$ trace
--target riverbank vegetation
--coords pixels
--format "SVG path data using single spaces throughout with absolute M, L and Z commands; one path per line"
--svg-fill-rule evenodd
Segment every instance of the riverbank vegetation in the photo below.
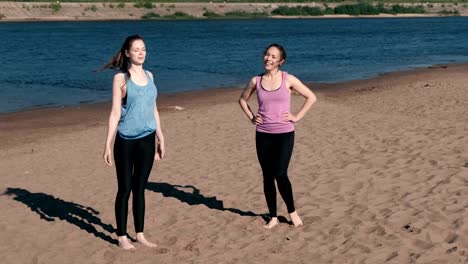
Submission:
M 386 7 L 383 3 L 375 4 L 360 3 L 356 4 L 347 4 L 339 5 L 333 8 L 327 7 L 323 9 L 318 7 L 300 6 L 281 6 L 275 9 L 271 13 L 272 15 L 287 16 L 312 16 L 335 15 L 352 15 L 356 16 L 361 15 L 368 15 L 391 14 L 422 14 L 427 13 L 425 9 L 422 5 L 412 6 L 405 6 L 397 4 Z
M 419 5 L 410 5 L 396 4 L 386 5 L 382 3 L 374 4 L 364 2 L 360 2 L 355 4 L 339 4 L 332 8 L 325 4 L 323 8 L 316 6 L 300 6 L 302 5 L 293 6 L 281 5 L 270 12 L 258 12 L 234 11 L 221 14 L 210 11 L 207 8 L 203 14 L 203 18 L 215 19 L 256 18 L 265 18 L 273 16 L 298 16 L 302 17 L 311 16 L 338 15 L 349 15 L 353 16 L 368 15 L 390 14 L 394 15 L 401 14 L 426 14 L 428 13 L 423 4 Z M 176 14 L 167 16 L 150 15 L 151 13 L 142 16 L 143 19 L 157 19 L 180 18 L 194 18 L 193 16 Z M 460 15 L 459 10 L 448 10 L 444 9 L 436 13 L 439 15 Z
M 98 3 L 119 3 L 123 2 L 126 3 L 139 2 L 162 3 L 345 3 L 343 2 L 349 3 L 354 1 L 342 0 L 274 0 L 150 0 L 83 0 L 15 0 L 0 0 L 0 2 L 67 2 Z M 367 0 L 363 0 L 359 1 L 355 1 L 353 2 L 381 3 L 385 4 L 394 3 L 404 3 L 408 4 L 427 3 L 441 3 L 452 4 L 456 5 L 465 3 L 468 4 L 468 0 L 377 0 L 373 1 Z
M 437 0 L 438 4 L 430 0 L 419 2 L 412 0 L 406 0 L 404 4 L 394 0 L 381 1 L 359 0 L 354 2 L 339 0 L 306 1 L 302 0 L 281 1 L 273 0 L 254 0 L 250 1 L 238 0 L 224 0 L 222 3 L 218 1 L 198 0 L 183 1 L 173 0 L 130 0 L 126 1 L 120 0 L 57 0 L 46 2 L 49 0 L 27 0 L 28 2 L 17 1 L 13 3 L 0 1 L 1 8 L 0 20 L 46 20 L 51 19 L 62 20 L 104 20 L 125 19 L 136 20 L 140 19 L 151 20 L 182 19 L 244 19 L 290 17 L 310 17 L 333 16 L 337 17 L 358 16 L 391 16 L 395 15 L 434 16 L 449 16 L 468 15 L 468 0 Z M 6 14 L 3 10 L 7 10 Z

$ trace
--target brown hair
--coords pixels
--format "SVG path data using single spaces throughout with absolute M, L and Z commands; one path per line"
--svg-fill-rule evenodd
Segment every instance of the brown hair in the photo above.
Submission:
M 126 56 L 125 52 L 130 50 L 131 47 L 134 41 L 139 40 L 140 40 L 144 41 L 142 37 L 140 35 L 136 34 L 137 35 L 132 35 L 127 37 L 122 45 L 120 50 L 116 53 L 108 63 L 101 68 L 101 70 L 110 69 L 112 69 L 124 73 L 126 77 L 126 79 L 130 78 L 130 73 L 128 69 L 130 65 L 130 61 L 128 57 Z

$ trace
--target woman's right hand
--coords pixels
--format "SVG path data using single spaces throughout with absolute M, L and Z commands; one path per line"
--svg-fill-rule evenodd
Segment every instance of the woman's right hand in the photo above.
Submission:
M 159 161 L 163 159 L 165 154 L 165 146 L 164 141 L 159 141 L 156 147 L 156 151 L 154 159 Z
M 114 165 L 112 163 L 112 152 L 110 147 L 106 147 L 104 151 L 103 158 L 104 158 L 104 162 L 109 166 L 110 166 Z
M 260 115 L 258 115 L 254 116 L 251 120 L 252 124 L 257 125 L 259 125 L 263 123 L 263 121 Z

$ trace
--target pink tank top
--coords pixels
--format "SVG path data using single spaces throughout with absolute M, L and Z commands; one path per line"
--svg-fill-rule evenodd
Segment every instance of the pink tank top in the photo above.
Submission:
M 280 88 L 272 91 L 268 91 L 263 88 L 261 84 L 261 76 L 256 76 L 256 85 L 258 105 L 258 114 L 262 117 L 263 123 L 256 126 L 256 131 L 261 132 L 274 134 L 285 133 L 294 131 L 294 123 L 290 121 L 282 121 L 283 114 L 286 112 L 290 112 L 290 103 L 291 95 L 286 86 L 286 79 L 287 73 L 282 71 L 282 80 Z

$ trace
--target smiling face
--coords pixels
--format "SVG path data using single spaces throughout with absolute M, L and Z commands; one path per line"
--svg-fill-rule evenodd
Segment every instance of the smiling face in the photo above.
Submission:
M 265 69 L 269 71 L 277 69 L 284 63 L 284 59 L 280 50 L 276 47 L 272 46 L 266 50 L 263 57 Z
M 128 57 L 131 63 L 137 65 L 141 65 L 144 63 L 146 55 L 146 50 L 144 42 L 140 39 L 136 39 L 130 44 L 130 48 L 129 49 L 125 51 L 126 56 Z

